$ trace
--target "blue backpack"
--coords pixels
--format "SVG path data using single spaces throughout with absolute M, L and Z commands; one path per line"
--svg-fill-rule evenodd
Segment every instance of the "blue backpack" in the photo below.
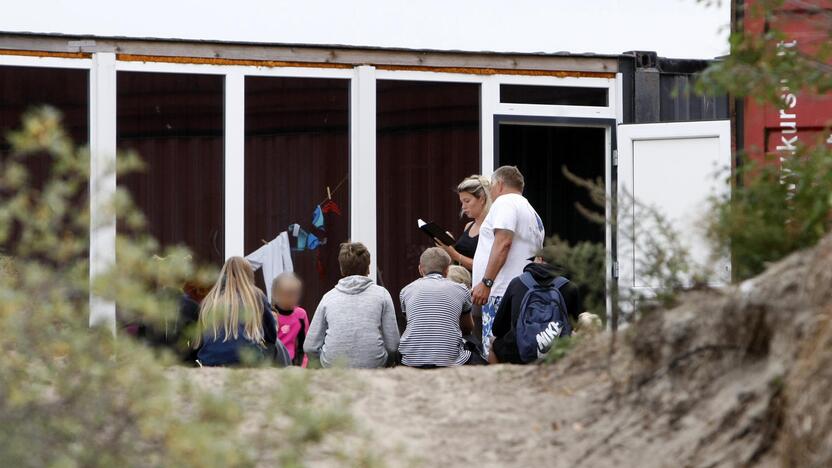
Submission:
M 516 327 L 516 339 L 520 357 L 523 362 L 531 362 L 545 355 L 551 348 L 557 338 L 571 335 L 572 330 L 568 319 L 566 303 L 558 289 L 570 281 L 563 277 L 558 277 L 549 285 L 539 285 L 531 274 L 527 272 L 518 277 L 528 289 L 523 298 Z

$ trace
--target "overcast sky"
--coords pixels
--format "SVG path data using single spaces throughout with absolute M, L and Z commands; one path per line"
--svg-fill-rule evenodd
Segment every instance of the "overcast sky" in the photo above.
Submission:
M 727 28 L 730 18 L 730 0 L 722 0 L 722 5 L 706 7 L 693 0 L 313 0 L 36 0 L 20 1 L 6 0 L 0 15 L 0 30 L 8 32 L 39 32 L 106 36 L 168 38 L 251 42 L 343 45 L 453 50 L 517 52 L 558 52 L 616 54 L 629 50 L 653 50 L 666 57 L 691 58 L 712 58 L 727 53 Z

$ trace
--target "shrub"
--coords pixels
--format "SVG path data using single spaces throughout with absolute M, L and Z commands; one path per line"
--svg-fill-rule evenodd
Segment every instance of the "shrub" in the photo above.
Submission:
M 613 327 L 617 326 L 617 314 L 622 313 L 625 320 L 640 310 L 661 306 L 668 307 L 673 305 L 680 292 L 700 282 L 700 278 L 707 276 L 707 272 L 698 270 L 691 260 L 687 248 L 681 241 L 678 233 L 662 212 L 637 200 L 628 192 L 620 190 L 615 200 L 607 200 L 603 180 L 587 180 L 574 175 L 564 167 L 563 172 L 567 180 L 588 191 L 593 205 L 588 207 L 577 203 L 575 208 L 589 220 L 601 224 L 609 223 L 617 236 L 619 248 L 617 254 L 619 259 L 631 258 L 635 254 L 624 245 L 639 246 L 638 262 L 634 265 L 642 280 L 655 286 L 648 290 L 631 288 L 619 289 L 618 284 L 606 285 L 606 269 L 595 267 L 599 264 L 604 265 L 606 258 L 605 246 L 598 244 L 591 246 L 580 243 L 573 246 L 555 241 L 550 241 L 552 254 L 563 261 L 570 263 L 572 268 L 581 272 L 580 277 L 589 286 L 588 297 L 593 307 L 606 308 L 600 304 L 608 291 L 613 292 Z M 605 212 L 608 202 L 612 207 L 613 218 L 607 219 Z M 616 213 L 630 213 L 634 213 L 632 220 L 628 217 L 616 218 Z M 604 311 L 597 315 L 605 316 Z
M 762 272 L 767 264 L 782 258 L 791 252 L 814 245 L 829 230 L 832 213 L 832 150 L 824 136 L 815 142 L 802 138 L 809 146 L 798 147 L 793 154 L 781 154 L 782 159 L 753 162 L 744 154 L 736 174 L 737 184 L 732 194 L 713 200 L 713 216 L 709 230 L 711 241 L 732 255 L 734 280 L 743 280 Z M 730 36 L 731 54 L 708 67 L 697 81 L 697 90 L 702 93 L 727 93 L 737 98 L 750 99 L 775 109 L 789 109 L 789 96 L 793 93 L 803 99 L 827 95 L 832 89 L 832 75 L 829 64 L 832 59 L 832 16 L 826 9 L 805 1 L 800 14 L 805 16 L 800 33 L 782 30 L 783 19 L 795 14 L 786 10 L 796 6 L 785 0 L 757 0 L 750 7 L 738 4 L 740 21 L 757 21 L 767 25 L 765 34 L 747 31 L 740 22 Z M 750 152 L 762 152 L 765 148 L 745 148 Z M 821 134 L 830 135 L 828 126 Z
M 542 251 L 545 258 L 550 259 L 557 265 L 563 269 L 565 274 L 579 289 L 583 307 L 582 311 L 574 311 L 577 313 L 589 311 L 606 319 L 606 292 L 607 288 L 605 272 L 606 252 L 604 245 L 586 241 L 577 243 L 573 245 L 557 236 L 547 238 Z
M 832 227 L 832 154 L 821 145 L 809 149 L 803 148 L 797 155 L 783 159 L 780 164 L 769 161 L 762 163 L 750 162 L 738 170 L 744 182 L 729 194 L 713 200 L 713 215 L 708 231 L 711 241 L 722 250 L 732 254 L 734 280 L 742 280 L 755 276 L 763 271 L 769 263 L 776 261 L 795 251 L 815 245 Z
M 90 292 L 117 303 L 120 313 L 149 324 L 163 323 L 176 310 L 175 297 L 162 291 L 164 286 L 177 288 L 187 279 L 211 274 L 193 264 L 185 248 L 160 249 L 153 239 L 130 230 L 144 223 L 123 191 L 107 209 L 114 210 L 126 230 L 117 238 L 117 264 L 94 280 L 90 289 L 88 252 L 89 238 L 89 154 L 72 146 L 54 110 L 44 108 L 26 114 L 22 128 L 8 137 L 13 149 L 0 166 L 0 245 L 6 246 L 0 264 L 0 434 L 0 458 L 3 466 L 251 466 L 269 459 L 296 466 L 302 464 L 307 449 L 320 443 L 324 434 L 348 432 L 352 423 L 343 406 L 318 402 L 311 398 L 300 376 L 281 375 L 284 385 L 265 396 L 248 394 L 242 387 L 228 386 L 206 393 L 167 368 L 175 361 L 167 351 L 154 350 L 124 335 L 115 339 L 109 330 L 88 327 Z M 26 157 L 47 154 L 51 159 L 49 179 L 35 185 L 27 172 Z M 249 398 L 268 398 L 268 416 L 253 423 L 242 402 Z M 150 260 L 158 252 L 171 261 Z M 279 421 L 283 430 L 272 429 Z

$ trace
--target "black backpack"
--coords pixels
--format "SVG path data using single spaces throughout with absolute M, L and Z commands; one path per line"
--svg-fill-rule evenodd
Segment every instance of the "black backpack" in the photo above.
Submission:
M 571 335 L 572 330 L 568 318 L 566 305 L 559 288 L 568 283 L 568 279 L 560 276 L 548 285 L 539 285 L 531 274 L 527 272 L 520 275 L 519 279 L 528 289 L 522 301 L 516 329 L 516 339 L 520 357 L 523 362 L 532 362 L 546 354 L 551 348 L 557 338 Z

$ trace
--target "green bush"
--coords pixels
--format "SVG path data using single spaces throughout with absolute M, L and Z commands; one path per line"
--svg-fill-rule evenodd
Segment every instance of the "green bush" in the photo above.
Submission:
M 709 228 L 709 236 L 712 242 L 723 251 L 731 253 L 733 261 L 733 275 L 736 280 L 743 280 L 755 276 L 763 271 L 769 263 L 776 261 L 795 251 L 814 245 L 832 228 L 832 154 L 821 145 L 808 149 L 803 149 L 795 156 L 783 159 L 779 165 L 774 160 L 762 163 L 750 162 L 737 170 L 744 182 L 735 188 L 732 193 L 713 200 L 713 216 Z
M 766 265 L 800 249 L 814 245 L 830 228 L 832 213 L 832 147 L 822 138 L 812 142 L 805 133 L 800 135 L 802 144 L 794 153 L 781 153 L 779 161 L 773 158 L 760 162 L 748 159 L 751 153 L 763 154 L 764 148 L 745 148 L 750 154 L 742 154 L 735 174 L 737 183 L 731 195 L 713 200 L 713 215 L 709 228 L 709 235 L 714 244 L 732 255 L 734 280 L 743 280 L 762 272 Z M 750 6 L 739 5 L 741 21 L 760 21 L 768 26 L 763 34 L 747 31 L 739 23 L 730 36 L 731 54 L 708 67 L 697 81 L 697 90 L 702 93 L 726 94 L 767 105 L 774 109 L 789 109 L 796 96 L 802 101 L 826 95 L 832 90 L 832 16 L 828 11 L 806 2 L 805 20 L 800 36 L 781 30 L 783 19 L 792 13 L 784 12 L 785 0 L 758 0 Z M 820 134 L 831 135 L 828 127 Z
M 620 189 L 616 199 L 608 201 L 603 180 L 587 180 L 574 175 L 564 166 L 563 173 L 570 182 L 587 191 L 593 206 L 576 205 L 575 209 L 589 220 L 604 225 L 609 224 L 617 236 L 619 243 L 618 257 L 622 259 L 631 257 L 635 253 L 622 247 L 627 244 L 639 247 L 639 262 L 635 265 L 643 281 L 656 286 L 648 290 L 626 288 L 620 291 L 617 284 L 607 284 L 606 252 L 604 245 L 584 243 L 572 245 L 556 239 L 550 240 L 547 248 L 556 260 L 564 263 L 588 290 L 585 294 L 588 300 L 587 308 L 593 312 L 607 310 L 604 303 L 607 291 L 614 292 L 613 311 L 614 326 L 618 324 L 616 314 L 623 313 L 625 319 L 643 309 L 658 306 L 669 307 L 673 305 L 680 292 L 700 282 L 707 272 L 697 270 L 677 232 L 661 211 L 638 201 L 628 192 Z M 613 213 L 632 213 L 637 225 L 627 217 L 606 219 L 606 205 L 611 205 Z
M 172 372 L 173 356 L 167 352 L 152 349 L 123 334 L 115 339 L 109 330 L 88 328 L 90 287 L 88 254 L 89 236 L 89 153 L 75 148 L 60 126 L 60 116 L 46 107 L 25 115 L 22 129 L 8 136 L 13 152 L 4 158 L 0 170 L 0 245 L 5 246 L 0 262 L 0 441 L 0 466 L 251 466 L 267 462 L 301 466 L 309 449 L 319 445 L 325 434 L 347 433 L 352 424 L 344 404 L 319 402 L 310 396 L 303 377 L 286 371 L 280 376 L 281 386 L 265 395 L 252 395 L 240 385 L 227 385 L 206 392 L 187 382 L 198 370 Z M 122 191 L 108 208 L 118 214 L 117 265 L 92 281 L 92 291 L 103 299 L 115 301 L 121 315 L 150 324 L 164 323 L 176 310 L 176 296 L 165 292 L 165 287 L 179 288 L 186 279 L 210 277 L 211 270 L 194 266 L 185 248 L 160 249 L 156 241 L 139 233 L 144 220 Z M 48 181 L 34 184 L 27 171 L 27 158 L 50 156 Z M 252 419 L 243 402 L 252 398 L 260 398 L 265 417 Z M 135 157 L 122 159 L 122 167 L 135 167 Z M 170 260 L 152 261 L 156 253 Z
M 550 350 L 542 359 L 541 364 L 555 364 L 565 357 L 574 349 L 581 339 L 580 335 L 561 337 L 556 340 Z
M 602 320 L 606 318 L 606 251 L 603 244 L 584 241 L 573 245 L 557 236 L 552 236 L 546 240 L 542 251 L 544 258 L 551 259 L 553 263 L 562 268 L 564 273 L 580 290 L 583 308 L 579 313 L 588 311 L 600 316 Z

